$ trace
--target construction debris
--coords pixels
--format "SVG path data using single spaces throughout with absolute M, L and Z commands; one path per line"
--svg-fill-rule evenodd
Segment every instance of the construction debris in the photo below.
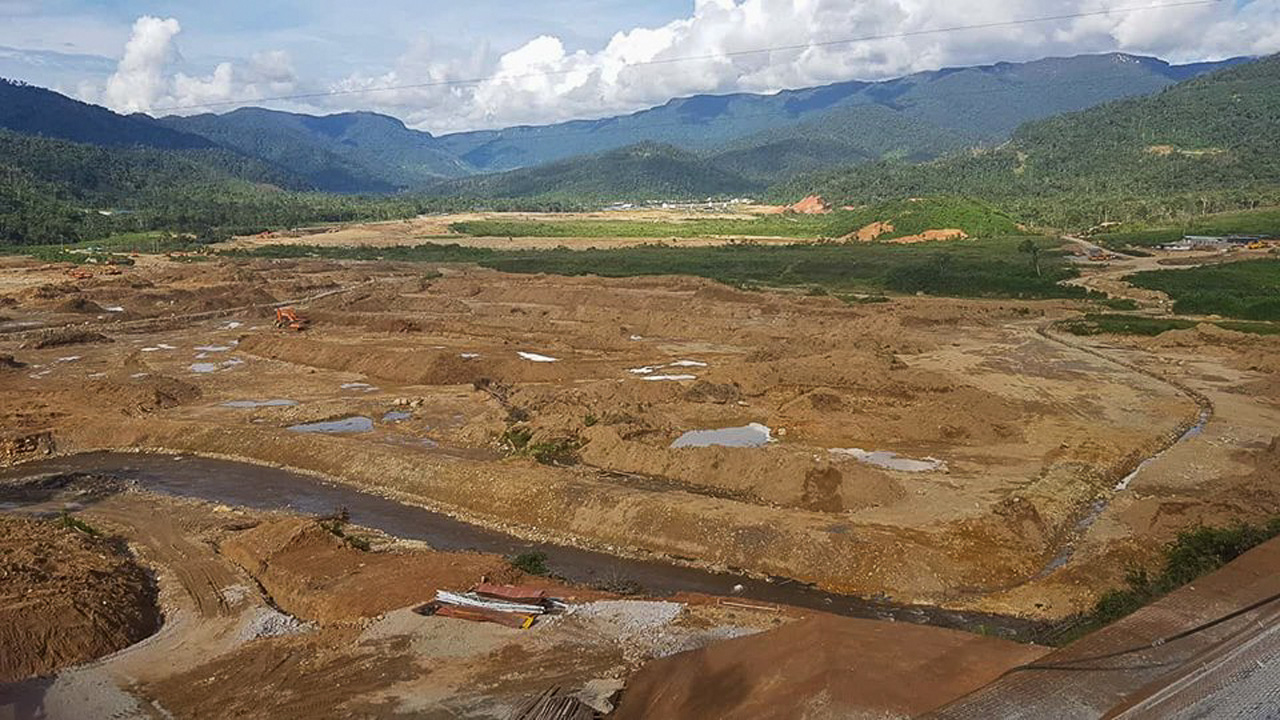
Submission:
M 457 593 L 441 590 L 437 591 L 435 600 L 415 610 L 421 615 L 434 615 L 483 622 L 492 622 L 524 630 L 532 625 L 538 616 L 567 608 L 566 603 L 548 596 L 545 590 L 525 587 L 482 583 L 467 593 Z
M 521 705 L 511 716 L 511 720 L 594 720 L 596 715 L 593 709 L 574 696 L 566 693 L 557 687 L 552 687 Z

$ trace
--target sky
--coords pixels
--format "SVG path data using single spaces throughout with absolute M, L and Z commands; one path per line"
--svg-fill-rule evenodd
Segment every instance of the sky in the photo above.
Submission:
M 1187 0 L 495 0 L 221 0 L 217 3 L 128 0 L 0 0 L 0 76 L 27 81 L 123 112 L 173 113 L 224 112 L 245 104 L 318 114 L 365 109 L 396 116 L 412 127 L 437 133 L 617 115 L 698 93 L 767 92 L 848 80 L 878 80 L 944 67 L 1116 51 L 1185 62 L 1280 52 L 1280 1 L 1229 0 L 1158 8 Z M 1084 17 L 989 27 L 999 23 L 1084 13 Z

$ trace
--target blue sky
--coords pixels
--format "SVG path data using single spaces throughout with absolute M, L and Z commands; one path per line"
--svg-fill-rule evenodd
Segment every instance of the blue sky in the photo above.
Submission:
M 1185 61 L 1280 52 L 1280 4 L 1272 0 L 1235 0 L 1194 6 L 1125 12 L 1137 5 L 1167 5 L 1171 0 L 551 0 L 449 2 L 398 0 L 227 0 L 199 3 L 164 0 L 0 0 L 0 76 L 14 77 L 126 111 L 226 111 L 237 101 L 311 113 L 365 108 L 394 115 L 419 128 L 444 131 L 610 115 L 659 104 L 673 97 L 705 92 L 766 92 L 851 79 L 884 79 L 936 67 L 1119 50 Z M 1108 9 L 1115 12 L 1063 21 L 900 38 L 758 55 L 742 55 L 740 51 Z M 339 90 L 347 94 L 302 101 L 268 101 L 275 96 Z M 448 84 L 475 78 L 490 78 L 479 85 Z M 446 83 L 412 90 L 403 85 Z M 666 63 L 691 56 L 710 59 Z

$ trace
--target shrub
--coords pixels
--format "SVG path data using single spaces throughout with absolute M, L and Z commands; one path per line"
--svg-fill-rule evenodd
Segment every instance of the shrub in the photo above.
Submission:
M 548 575 L 550 571 L 546 563 L 548 557 L 545 553 L 538 551 L 530 551 L 521 553 L 509 558 L 509 563 L 517 569 L 528 574 L 535 575 Z

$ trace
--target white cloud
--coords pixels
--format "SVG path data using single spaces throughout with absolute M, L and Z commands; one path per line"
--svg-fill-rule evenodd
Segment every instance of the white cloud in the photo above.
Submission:
M 135 112 L 149 110 L 165 92 L 167 82 L 164 74 L 165 66 L 171 61 L 173 54 L 172 39 L 182 30 L 177 20 L 143 16 L 135 22 L 132 35 L 126 46 L 124 55 L 115 73 L 108 79 L 103 99 L 112 108 L 122 112 Z
M 1280 51 L 1280 5 L 1260 0 L 1238 7 L 1234 2 L 1083 17 L 1068 20 L 938 33 L 929 30 L 1134 7 L 1134 0 L 1000 0 L 979 3 L 932 0 L 697 0 L 692 15 L 661 26 L 620 31 L 599 51 L 567 50 L 558 38 L 543 35 L 489 62 L 478 74 L 488 78 L 477 85 L 397 89 L 361 96 L 340 96 L 321 103 L 327 107 L 371 107 L 403 117 L 410 124 L 437 131 L 549 122 L 633 111 L 687 94 L 737 91 L 766 92 L 853 79 L 876 80 L 944 66 L 1036 58 L 1054 54 L 1118 51 L 1157 55 L 1176 62 Z M 335 89 L 371 88 L 477 77 L 475 63 L 438 61 L 371 76 L 355 74 L 335 85 Z M 752 54 L 760 48 L 813 45 L 804 49 Z M 873 36 L 883 39 L 850 43 L 837 41 Z
M 80 95 L 89 99 L 97 99 L 118 112 L 165 111 L 172 108 L 188 111 L 205 110 L 200 105 L 233 101 L 251 102 L 256 98 L 291 92 L 296 87 L 296 76 L 290 56 L 285 51 L 277 50 L 257 53 L 241 68 L 230 62 L 219 63 L 208 77 L 196 77 L 181 72 L 169 73 L 169 67 L 177 55 L 174 40 L 182 28 L 177 19 L 142 16 L 134 24 L 132 34 L 114 74 L 109 77 L 101 93 L 91 84 L 81 86 Z
M 398 116 L 409 125 L 438 132 L 605 116 L 638 110 L 684 95 L 740 91 L 766 92 L 854 79 L 877 80 L 940 67 L 1094 52 L 1121 51 L 1187 61 L 1280 51 L 1280 2 L 1260 0 L 1088 16 L 1064 20 L 935 33 L 931 30 L 1134 7 L 1135 0 L 695 0 L 692 13 L 662 25 L 618 31 L 602 48 L 567 48 L 565 39 L 544 33 L 505 53 L 497 54 L 481 43 L 465 55 L 441 46 L 440 24 L 419 36 L 388 70 L 351 72 L 338 81 L 315 80 L 306 90 L 332 90 L 340 94 L 271 106 L 312 112 L 370 109 Z M 122 61 L 99 97 L 116 109 L 133 111 L 234 100 L 252 105 L 255 99 L 300 92 L 291 56 L 279 50 L 216 65 L 208 76 L 170 72 L 175 39 L 181 29 L 176 20 L 145 17 L 136 21 Z M 782 45 L 799 48 L 762 53 L 750 52 Z M 870 36 L 880 39 L 846 43 L 840 41 Z

